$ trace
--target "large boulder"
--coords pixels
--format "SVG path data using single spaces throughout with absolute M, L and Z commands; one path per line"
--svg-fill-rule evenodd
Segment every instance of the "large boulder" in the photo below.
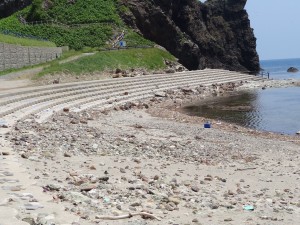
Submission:
M 219 68 L 240 71 L 250 71 L 255 72 L 259 71 L 259 58 L 256 49 L 256 40 L 248 18 L 248 14 L 244 9 L 247 0 L 208 0 L 204 3 L 193 0 L 144 0 L 146 1 L 134 0 L 128 1 L 122 0 L 122 4 L 130 10 L 125 10 L 122 16 L 127 24 L 138 30 L 147 38 L 155 42 L 164 47 L 179 59 L 179 62 L 187 68 L 191 70 L 209 68 Z
M 298 69 L 294 67 L 289 67 L 291 68 L 288 68 L 287 72 L 295 73 L 299 71 Z

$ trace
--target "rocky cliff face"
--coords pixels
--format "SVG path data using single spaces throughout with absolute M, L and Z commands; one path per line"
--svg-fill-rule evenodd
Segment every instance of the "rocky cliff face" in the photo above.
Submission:
M 0 0 L 0 18 L 8 17 L 9 16 L 15 12 L 19 10 L 24 8 L 32 3 L 32 0 Z
M 147 38 L 155 42 L 164 47 L 179 59 L 180 63 L 189 69 L 220 68 L 239 71 L 259 71 L 259 59 L 256 50 L 256 42 L 245 7 L 247 0 L 207 0 L 204 4 L 198 0 L 119 0 L 121 15 L 126 23 L 141 33 Z M 7 16 L 20 9 L 30 4 L 33 0 L 0 0 L 0 18 Z
M 247 0 L 208 0 L 204 3 L 194 0 L 123 0 L 122 4 L 128 9 L 123 11 L 122 17 L 129 25 L 138 30 L 147 38 L 155 42 L 164 47 L 178 58 L 180 62 L 189 69 L 220 68 L 239 71 L 259 71 L 259 58 L 256 49 L 256 39 L 254 36 L 247 13 L 244 9 Z

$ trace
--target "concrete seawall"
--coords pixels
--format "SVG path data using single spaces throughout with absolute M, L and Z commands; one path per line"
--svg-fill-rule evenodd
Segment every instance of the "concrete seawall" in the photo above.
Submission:
M 62 48 L 52 47 L 31 47 L 1 43 L 0 44 L 0 71 L 1 71 L 14 68 L 20 68 L 26 66 L 34 65 L 45 62 L 53 60 L 61 56 L 62 52 Z

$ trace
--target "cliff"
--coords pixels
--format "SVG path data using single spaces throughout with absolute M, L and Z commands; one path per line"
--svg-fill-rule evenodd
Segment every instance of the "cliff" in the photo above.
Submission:
M 178 58 L 180 62 L 189 69 L 220 68 L 239 71 L 259 71 L 259 58 L 256 49 L 256 40 L 248 18 L 248 14 L 244 8 L 247 0 L 208 0 L 204 3 L 194 0 L 146 0 L 142 1 L 138 0 L 123 0 L 121 4 L 129 10 L 123 10 L 122 17 L 126 23 L 143 34 L 147 38 L 155 42 L 164 47 Z
M 146 38 L 164 47 L 175 56 L 176 56 L 183 65 L 191 70 L 209 68 L 219 68 L 240 71 L 251 71 L 255 72 L 259 71 L 259 59 L 256 49 L 256 41 L 245 7 L 247 0 L 208 0 L 204 3 L 197 0 L 128 0 L 86 1 L 82 0 L 70 1 L 57 0 L 52 2 L 52 7 L 41 7 L 45 12 L 50 11 L 47 15 L 56 18 L 65 18 L 67 22 L 75 20 L 78 23 L 88 23 L 92 17 L 97 22 L 100 17 L 105 14 L 104 19 L 119 17 L 119 15 L 113 16 L 108 15 L 113 12 L 107 10 L 113 8 L 117 3 L 117 10 L 124 21 L 137 32 L 141 34 Z M 31 3 L 31 0 L 5 0 L 0 3 L 0 18 L 8 15 L 22 8 Z M 93 46 L 87 40 L 91 40 L 96 43 L 95 39 L 101 35 L 91 37 L 87 37 L 89 27 L 87 25 L 82 32 L 75 35 L 77 37 L 76 42 L 80 46 Z M 53 41 L 62 40 L 61 35 L 70 35 L 65 32 L 54 30 L 52 36 L 54 35 Z M 46 0 L 35 0 L 36 4 L 44 4 Z M 78 40 L 78 37 L 86 37 L 84 41 Z M 33 30 L 33 35 L 41 34 Z M 76 18 L 69 18 L 73 13 Z M 33 18 L 33 20 L 40 20 L 40 18 Z M 49 28 L 46 34 L 50 34 Z M 94 10 L 87 10 L 92 7 Z M 65 41 L 65 44 L 72 44 Z M 62 34 L 57 37 L 57 33 Z M 73 38 L 64 38 L 67 40 Z M 83 17 L 85 20 L 81 21 Z
M 4 18 L 9 16 L 13 14 L 15 12 L 19 10 L 24 8 L 32 3 L 32 0 L 0 0 L 0 18 Z

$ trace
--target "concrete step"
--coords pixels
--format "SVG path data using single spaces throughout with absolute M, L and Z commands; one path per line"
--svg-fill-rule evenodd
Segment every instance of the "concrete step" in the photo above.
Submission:
M 61 110 L 65 107 L 68 107 L 75 111 L 79 111 L 94 107 L 102 107 L 106 108 L 121 104 L 127 101 L 137 100 L 154 96 L 154 92 L 168 90 L 186 86 L 195 87 L 201 85 L 207 86 L 212 84 L 234 82 L 246 80 L 258 79 L 254 76 L 235 72 L 211 70 L 205 70 L 201 71 L 192 71 L 172 74 L 150 75 L 141 77 L 112 79 L 96 81 L 92 81 L 76 83 L 64 84 L 57 86 L 54 85 L 36 88 L 32 88 L 33 93 L 28 89 L 24 89 L 18 92 L 12 92 L 10 96 L 2 95 L 0 111 L 0 118 L 12 114 L 17 119 L 25 118 L 29 115 L 39 113 L 44 118 L 51 116 L 53 112 Z M 129 92 L 125 96 L 124 92 Z
M 30 98 L 26 99 L 20 98 L 23 100 L 17 99 L 15 100 L 21 100 L 17 102 L 13 102 L 5 106 L 0 107 L 0 117 L 14 112 L 21 109 L 21 108 L 25 108 L 42 102 L 49 101 L 61 98 L 66 98 L 74 96 L 80 97 L 80 96 L 85 94 L 94 93 L 93 96 L 97 95 L 106 94 L 105 90 L 110 91 L 115 91 L 119 89 L 117 88 L 122 88 L 122 90 L 126 90 L 129 86 L 131 89 L 137 86 L 140 86 L 140 82 L 136 82 L 133 86 L 132 83 L 127 83 L 126 85 L 122 85 L 114 86 L 115 85 L 105 87 L 104 89 L 99 91 L 98 88 L 86 89 L 82 89 L 79 91 L 74 91 L 70 90 L 69 92 L 54 94 L 46 93 L 49 95 L 35 98 Z M 204 80 L 200 77 L 191 77 L 186 76 L 182 77 L 178 77 L 177 79 L 169 79 L 171 80 L 166 79 L 162 81 L 158 80 L 156 84 L 152 81 L 147 82 L 143 83 L 144 88 L 145 87 L 152 84 L 156 85 L 154 88 L 158 85 L 176 82 L 181 81 L 191 82 L 196 79 L 200 83 Z M 232 79 L 234 77 L 240 79 L 244 77 L 240 76 L 232 76 L 226 75 L 221 78 L 217 77 L 209 78 L 204 81 L 209 81 L 211 80 L 216 81 L 220 81 L 228 77 Z
M 129 79 L 132 82 L 136 80 L 141 81 L 143 81 L 151 79 L 163 79 L 169 77 L 183 76 L 194 75 L 202 75 L 204 79 L 204 77 L 208 77 L 224 75 L 228 74 L 229 73 L 225 71 L 219 72 L 215 72 L 215 70 L 202 70 L 198 71 L 193 71 L 183 72 L 171 74 L 147 75 L 142 77 L 126 78 L 111 79 L 105 80 L 89 81 L 72 83 L 66 84 L 48 85 L 40 87 L 23 88 L 19 91 L 15 91 L 15 90 L 5 94 L 0 94 L 0 99 L 5 98 L 5 97 L 12 98 L 13 96 L 20 95 L 28 94 L 32 95 L 37 92 L 41 93 L 42 92 L 47 92 L 62 91 L 59 89 L 74 88 L 78 88 L 78 89 L 87 87 L 86 86 L 86 85 L 97 86 L 101 84 L 103 84 L 108 85 L 109 83 L 124 82 L 128 82 Z M 246 75 L 250 78 L 253 76 Z M 231 73 L 232 76 L 235 73 Z
M 88 98 L 80 99 L 76 101 L 65 103 L 63 103 L 52 108 L 53 111 L 45 108 L 47 115 L 42 116 L 45 118 L 50 117 L 54 110 L 56 112 L 61 110 L 65 107 L 72 108 L 71 110 L 75 112 L 85 110 L 89 108 L 97 107 L 102 106 L 107 109 L 107 106 L 111 107 L 115 105 L 119 105 L 124 102 L 132 101 L 132 98 L 139 100 L 145 98 L 154 97 L 154 93 L 153 90 L 148 90 L 144 88 L 138 88 L 140 89 L 135 89 L 125 96 L 120 93 L 116 92 L 109 96 L 109 99 L 107 99 L 102 96 L 92 98 Z M 212 84 L 219 83 L 219 84 L 223 83 L 234 82 L 242 81 L 244 79 L 231 78 L 233 79 L 224 79 L 218 82 L 217 80 L 212 80 L 208 82 L 201 84 L 207 86 Z M 162 86 L 154 91 L 163 91 L 183 87 L 183 83 L 176 83 L 175 85 L 169 86 L 170 85 Z M 184 85 L 192 88 L 200 86 L 196 80 L 195 82 L 190 82 L 189 85 Z

